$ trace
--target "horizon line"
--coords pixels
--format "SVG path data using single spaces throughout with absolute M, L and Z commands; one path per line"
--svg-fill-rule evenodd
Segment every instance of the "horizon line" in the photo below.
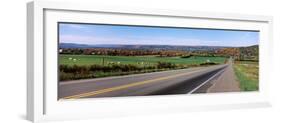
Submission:
M 244 47 L 257 46 L 255 45 L 259 46 L 259 44 L 255 44 L 244 46 L 225 46 L 213 45 L 207 46 L 209 45 L 174 45 L 170 44 L 172 45 L 164 44 L 91 44 L 77 43 L 71 43 L 63 42 L 59 42 L 59 44 L 63 43 L 70 44 L 87 45 L 139 45 L 150 46 L 148 45 L 153 46 L 158 46 L 156 45 L 161 46 L 199 46 L 214 47 Z

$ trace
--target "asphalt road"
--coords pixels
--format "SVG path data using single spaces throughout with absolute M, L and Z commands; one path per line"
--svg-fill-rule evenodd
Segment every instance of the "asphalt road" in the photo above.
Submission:
M 75 99 L 80 98 L 103 97 L 109 97 L 132 96 L 157 95 L 178 94 L 196 93 L 198 91 L 207 90 L 208 88 L 205 89 L 202 87 L 214 79 L 220 76 L 230 64 L 226 64 L 222 65 L 218 65 L 207 67 L 201 67 L 185 69 L 150 73 L 131 75 L 114 77 L 110 77 L 93 79 L 89 79 L 70 81 L 59 82 L 58 88 L 58 99 Z
M 240 91 L 239 82 L 237 81 L 233 67 L 233 61 L 230 59 L 228 63 L 229 64 L 225 70 L 221 75 L 221 76 L 218 77 L 211 82 L 209 83 L 213 85 L 209 88 L 208 87 L 207 93 L 222 92 L 238 92 Z

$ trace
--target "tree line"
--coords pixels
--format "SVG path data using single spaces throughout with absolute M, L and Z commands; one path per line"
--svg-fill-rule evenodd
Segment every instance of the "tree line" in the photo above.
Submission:
M 95 78 L 108 76 L 123 75 L 135 73 L 139 73 L 152 72 L 170 69 L 174 69 L 185 68 L 188 66 L 182 66 L 167 62 L 157 62 L 157 64 L 156 65 L 146 66 L 142 66 L 131 64 L 117 64 L 107 65 L 107 66 L 95 64 L 91 65 L 61 65 L 59 66 L 60 76 L 60 81 L 67 80 L 72 80 L 90 78 Z

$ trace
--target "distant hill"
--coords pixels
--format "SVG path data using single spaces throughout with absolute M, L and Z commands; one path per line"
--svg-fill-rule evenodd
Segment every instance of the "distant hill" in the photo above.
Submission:
M 84 44 L 66 43 L 60 43 L 59 46 L 59 48 L 78 48 L 82 49 L 93 48 L 103 48 L 120 49 L 125 49 L 148 50 L 148 49 L 151 50 L 151 49 L 156 50 L 174 50 L 191 51 L 200 51 L 204 50 L 208 51 L 212 50 L 213 51 L 223 48 L 227 48 L 228 47 L 214 46 L 185 46 L 167 45 L 126 45 L 110 44 L 106 44 L 92 45 Z
M 217 50 L 216 51 L 217 54 L 227 56 L 232 56 L 234 59 L 239 60 L 245 60 L 258 61 L 259 55 L 259 46 L 257 45 L 252 45 L 254 46 L 240 47 L 224 48 Z
M 59 48 L 87 48 L 92 47 L 90 45 L 82 44 L 68 43 L 60 43 L 59 46 Z
M 245 47 L 231 47 L 209 46 L 186 46 L 164 45 L 124 45 L 108 44 L 92 45 L 86 44 L 64 43 L 60 43 L 58 48 L 65 49 L 62 53 L 65 54 L 96 54 L 105 55 L 103 54 L 110 55 L 133 55 L 131 56 L 140 55 L 150 55 L 171 56 L 178 56 L 187 55 L 194 54 L 192 55 L 215 56 L 213 55 L 220 56 L 227 56 L 225 57 L 232 56 L 234 59 L 239 60 L 245 60 L 258 61 L 259 57 L 259 47 L 260 46 L 256 45 Z
M 259 46 L 257 45 L 252 45 L 254 46 L 245 47 L 241 47 L 239 48 L 240 54 L 240 59 L 243 60 L 258 60 L 259 58 Z

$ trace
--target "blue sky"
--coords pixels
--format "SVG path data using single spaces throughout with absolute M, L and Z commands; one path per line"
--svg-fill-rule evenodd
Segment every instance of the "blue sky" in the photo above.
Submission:
M 246 46 L 257 45 L 259 41 L 259 32 L 249 31 L 241 31 L 219 30 L 198 29 L 176 28 L 169 28 L 149 27 L 131 26 L 109 25 L 82 24 L 81 24 L 60 23 L 59 26 L 59 43 L 67 43 L 90 44 L 132 44 L 155 45 L 171 45 L 204 46 L 234 46 L 232 47 L 241 46 Z

